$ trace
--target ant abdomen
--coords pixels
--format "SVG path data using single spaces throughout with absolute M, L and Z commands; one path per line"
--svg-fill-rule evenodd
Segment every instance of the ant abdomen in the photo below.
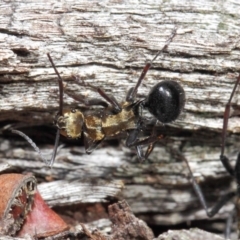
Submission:
M 161 82 L 160 82 L 153 87 L 150 92 L 146 99 L 144 100 L 142 104 L 144 108 L 147 108 L 150 113 L 157 118 L 160 122 L 165 123 L 169 123 L 177 119 L 181 112 L 184 106 L 185 102 L 185 93 L 183 89 L 180 85 L 180 84 L 175 81 L 166 80 Z

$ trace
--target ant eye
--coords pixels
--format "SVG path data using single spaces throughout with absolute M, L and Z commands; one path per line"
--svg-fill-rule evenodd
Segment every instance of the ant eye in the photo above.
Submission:
M 71 109 L 72 114 L 73 113 L 76 113 L 76 109 Z
M 177 119 L 181 112 L 184 106 L 185 102 L 185 93 L 183 89 L 177 82 L 173 81 L 166 80 L 159 83 L 154 86 L 151 90 L 148 96 L 145 101 L 144 100 L 143 106 L 147 108 L 151 114 L 155 116 L 160 122 L 164 123 L 168 123 L 173 121 Z
M 66 122 L 64 117 L 60 116 L 56 121 L 56 126 L 60 129 L 65 129 L 66 127 Z

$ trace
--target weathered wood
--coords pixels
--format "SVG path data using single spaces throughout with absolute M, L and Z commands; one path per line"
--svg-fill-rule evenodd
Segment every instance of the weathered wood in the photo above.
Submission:
M 135 157 L 135 153 L 121 145 L 117 147 L 109 142 L 90 155 L 85 155 L 82 147 L 73 147 L 68 143 L 58 153 L 56 163 L 52 169 L 46 168 L 25 141 L 8 134 L 4 131 L 1 135 L 0 150 L 1 161 L 13 165 L 13 171 L 30 171 L 39 176 L 39 182 L 48 179 L 69 181 L 73 179 L 90 181 L 101 178 L 118 182 L 123 179 L 126 184 L 122 197 L 127 199 L 134 213 L 141 217 L 149 223 L 156 225 L 170 225 L 190 221 L 206 219 L 206 214 L 202 209 L 190 184 L 185 164 L 175 159 L 169 152 L 170 146 L 181 150 L 189 161 L 191 167 L 209 200 L 209 205 L 213 204 L 219 196 L 235 188 L 219 160 L 220 148 L 220 133 L 224 108 L 240 70 L 239 31 L 240 4 L 233 1 L 212 2 L 208 0 L 203 1 L 148 1 L 144 2 L 88 1 L 80 3 L 76 1 L 21 1 L 3 1 L 0 7 L 0 127 L 16 121 L 27 125 L 52 126 L 52 121 L 58 109 L 58 88 L 55 74 L 45 54 L 50 52 L 53 59 L 66 83 L 65 91 L 90 98 L 97 95 L 93 91 L 77 86 L 72 79 L 72 75 L 78 75 L 86 81 L 102 88 L 111 93 L 120 101 L 126 96 L 127 90 L 135 84 L 146 61 L 151 60 L 167 39 L 175 25 L 178 27 L 178 34 L 170 45 L 165 53 L 157 58 L 139 90 L 138 98 L 144 97 L 156 82 L 166 79 L 176 79 L 183 87 L 186 93 L 186 106 L 180 120 L 158 129 L 171 136 L 167 140 L 166 147 L 159 144 L 150 157 L 150 162 L 139 164 Z M 237 91 L 232 109 L 234 117 L 229 121 L 229 132 L 239 133 L 239 96 Z M 229 143 L 226 151 L 234 164 L 240 143 L 239 136 L 233 135 L 227 139 Z M 45 143 L 52 144 L 54 139 L 49 137 L 50 133 L 37 129 L 28 132 L 31 137 L 46 139 Z M 234 204 L 228 203 L 215 218 L 225 219 Z M 67 106 L 82 106 L 65 94 L 64 99 Z M 38 146 L 49 154 L 52 146 L 43 146 L 37 141 Z M 67 207 L 73 203 L 69 201 L 64 203 Z
M 108 181 L 98 180 L 96 182 L 92 183 L 80 181 L 71 182 L 62 180 L 63 181 L 56 181 L 48 183 L 43 183 L 38 186 L 39 191 L 44 199 L 47 201 L 50 206 L 58 206 L 74 204 L 81 203 L 107 202 L 110 197 L 115 198 L 123 188 L 124 184 L 120 181 L 115 180 L 111 182 Z M 68 189 L 68 191 L 59 191 L 59 189 Z
M 74 227 L 69 230 L 61 232 L 50 237 L 46 237 L 45 240 L 49 240 L 70 239 L 79 239 L 102 240 L 142 240 L 173 239 L 192 240 L 201 239 L 212 240 L 214 239 L 219 240 L 224 239 L 219 236 L 196 228 L 187 230 L 176 231 L 169 231 L 160 235 L 155 239 L 151 229 L 147 226 L 145 222 L 135 217 L 126 201 L 121 201 L 116 203 L 109 206 L 108 209 L 110 222 L 108 219 L 103 219 L 95 221 L 90 224 L 80 224 Z M 25 239 L 36 239 L 29 235 L 25 235 Z M 18 238 L 11 238 L 7 237 L 2 239 L 9 239 L 18 240 Z
M 154 239 L 155 240 L 176 240 L 180 239 L 187 240 L 199 240 L 203 239 L 219 240 L 223 240 L 223 238 L 208 232 L 195 228 L 196 229 L 184 230 L 179 230 L 171 231 L 171 230 L 165 233 L 160 235 L 159 237 Z
M 179 240 L 177 239 L 186 240 L 201 240 L 203 236 L 205 240 L 221 240 L 225 239 L 217 235 L 195 228 L 196 229 L 184 230 L 173 230 L 175 231 L 170 230 L 167 232 L 160 235 L 156 238 L 152 239 L 155 240 Z M 69 232 L 65 232 L 56 236 L 47 238 L 44 239 L 48 240 L 55 240 L 62 239 L 66 238 L 67 239 L 70 235 L 71 239 L 83 240 L 86 239 L 86 235 L 83 232 L 82 226 L 78 226 L 77 225 L 73 231 L 71 231 L 71 236 Z M 20 240 L 24 238 L 19 238 L 7 236 L 1 237 L 0 235 L 0 240 Z M 106 240 L 103 238 L 89 238 L 87 239 L 94 240 Z M 35 239 L 28 236 L 27 235 L 25 239 L 29 240 L 33 240 Z M 132 238 L 123 238 L 127 240 L 132 240 Z M 96 232 L 93 229 L 92 233 Z

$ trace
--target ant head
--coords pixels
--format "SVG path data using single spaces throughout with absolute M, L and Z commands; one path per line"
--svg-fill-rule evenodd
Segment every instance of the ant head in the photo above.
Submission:
M 76 109 L 64 109 L 63 114 L 64 115 L 59 115 L 59 113 L 56 117 L 55 124 L 58 128 L 60 130 L 60 134 L 66 137 L 72 138 L 75 139 L 81 137 L 81 134 L 84 121 L 84 117 L 83 113 Z
M 143 107 L 147 108 L 150 113 L 157 118 L 160 122 L 165 123 L 169 123 L 177 119 L 181 112 L 185 104 L 185 93 L 183 89 L 180 85 L 180 84 L 175 81 L 172 81 L 167 80 L 160 82 L 153 87 L 150 92 L 146 99 L 142 102 Z
M 55 124 L 60 131 L 60 134 L 67 137 L 76 139 L 77 138 L 81 136 L 82 128 L 84 120 L 84 116 L 79 110 L 73 109 L 63 109 L 63 81 L 49 53 L 47 55 L 51 64 L 54 69 L 54 70 L 58 77 L 59 89 L 59 111 L 55 119 Z

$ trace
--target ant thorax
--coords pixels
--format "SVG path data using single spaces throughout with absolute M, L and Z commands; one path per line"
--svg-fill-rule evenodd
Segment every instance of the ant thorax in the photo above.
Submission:
M 138 102 L 132 103 L 127 101 L 120 104 L 120 105 L 122 109 L 119 113 L 106 115 L 102 117 L 102 129 L 105 135 L 108 136 L 113 136 L 127 130 L 135 129 L 137 127 L 138 117 L 139 116 L 138 111 L 139 106 Z
M 100 141 L 107 137 L 114 136 L 124 131 L 134 129 L 138 126 L 136 126 L 138 119 L 138 108 L 139 102 L 131 103 L 126 101 L 120 104 L 122 110 L 116 114 L 111 108 L 104 109 L 99 112 L 87 112 L 83 114 L 80 110 L 74 109 L 65 109 L 63 112 L 63 116 L 57 116 L 56 119 L 55 124 L 58 128 L 60 130 L 60 134 L 69 138 L 75 139 L 81 137 L 81 133 L 83 132 L 85 136 L 93 141 Z

